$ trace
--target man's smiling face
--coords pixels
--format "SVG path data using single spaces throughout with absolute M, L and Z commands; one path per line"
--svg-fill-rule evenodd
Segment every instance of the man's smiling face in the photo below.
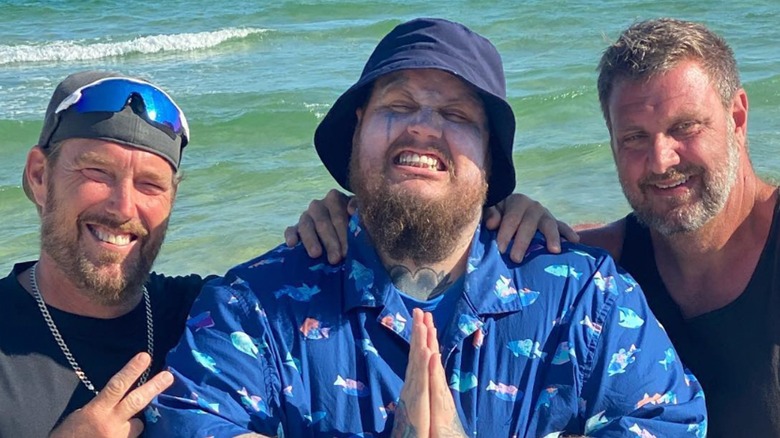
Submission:
M 75 284 L 95 294 L 95 298 L 106 304 L 118 304 L 129 298 L 126 292 L 136 292 L 146 279 L 163 241 L 175 194 L 173 170 L 170 164 L 158 155 L 112 142 L 89 139 L 69 139 L 62 143 L 56 161 L 46 166 L 46 195 L 42 207 L 42 250 L 50 256 Z
M 647 80 L 634 81 L 625 79 L 617 81 L 609 101 L 609 115 L 611 123 L 612 147 L 622 188 L 631 206 L 642 221 L 663 234 L 695 231 L 721 212 L 736 181 L 745 140 L 741 130 L 736 129 L 732 108 L 725 108 L 715 86 L 699 63 L 694 61 L 684 61 L 669 71 Z

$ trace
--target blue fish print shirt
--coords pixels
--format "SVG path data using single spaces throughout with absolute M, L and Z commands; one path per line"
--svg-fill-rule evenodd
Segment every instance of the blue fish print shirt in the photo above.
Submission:
M 564 242 L 562 255 L 548 254 L 539 234 L 520 265 L 498 253 L 494 232 L 476 230 L 462 287 L 447 293 L 458 293 L 449 322 L 438 328 L 445 370 L 463 427 L 469 436 L 498 437 L 553 437 L 573 433 L 597 437 L 704 437 L 706 433 L 705 402 L 697 379 L 683 368 L 666 334 L 650 311 L 638 285 L 601 250 Z M 304 437 L 389 437 L 407 363 L 412 318 L 398 290 L 393 286 L 375 251 L 353 216 L 347 258 L 337 267 L 308 257 L 302 246 L 290 249 L 283 246 L 230 270 L 224 278 L 209 282 L 196 302 L 181 342 L 167 357 L 176 382 L 147 409 L 149 436 L 228 437 L 251 431 L 271 436 Z

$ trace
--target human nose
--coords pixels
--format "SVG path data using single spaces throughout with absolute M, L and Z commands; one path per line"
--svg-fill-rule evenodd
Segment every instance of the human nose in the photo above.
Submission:
M 136 216 L 136 195 L 134 186 L 132 181 L 117 181 L 113 186 L 108 202 L 107 211 L 121 221 L 125 221 Z
M 678 152 L 678 143 L 675 139 L 665 135 L 659 134 L 655 138 L 649 152 L 649 166 L 651 171 L 656 174 L 663 174 L 676 165 L 680 164 L 680 158 Z
M 411 134 L 425 138 L 440 138 L 442 134 L 442 118 L 439 113 L 430 108 L 422 108 L 417 113 L 410 121 L 408 128 L 408 130 Z

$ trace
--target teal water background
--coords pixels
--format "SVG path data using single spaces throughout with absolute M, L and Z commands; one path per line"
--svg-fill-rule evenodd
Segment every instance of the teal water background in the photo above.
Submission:
M 638 20 L 668 16 L 703 22 L 725 37 L 735 50 L 750 104 L 749 136 L 753 161 L 761 176 L 777 180 L 780 172 L 780 2 L 765 0 L 746 2 L 720 1 L 466 1 L 239 1 L 212 0 L 145 2 L 110 0 L 52 1 L 0 0 L 0 239 L 0 273 L 8 272 L 14 262 L 36 258 L 38 247 L 37 212 L 21 191 L 20 178 L 28 149 L 36 142 L 47 101 L 56 84 L 72 71 L 95 68 L 116 70 L 150 79 L 169 91 L 188 115 L 193 138 L 184 155 L 185 180 L 181 186 L 166 242 L 155 269 L 171 274 L 222 272 L 281 243 L 284 227 L 295 222 L 311 198 L 320 198 L 336 183 L 322 167 L 311 143 L 314 129 L 338 95 L 355 81 L 366 59 L 379 39 L 398 23 L 419 16 L 438 16 L 462 22 L 494 41 L 505 61 L 509 99 L 518 117 L 514 154 L 519 190 L 543 202 L 560 218 L 571 223 L 614 220 L 629 210 L 619 188 L 595 89 L 596 65 L 603 49 L 628 25 Z

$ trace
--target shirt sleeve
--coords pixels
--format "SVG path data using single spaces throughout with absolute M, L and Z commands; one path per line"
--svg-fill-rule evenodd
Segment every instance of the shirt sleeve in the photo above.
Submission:
M 598 302 L 588 319 L 573 323 L 571 332 L 577 332 L 581 342 L 589 346 L 590 355 L 583 363 L 583 382 L 580 404 L 585 435 L 592 437 L 706 437 L 706 409 L 703 391 L 697 380 L 681 363 L 673 346 L 662 326 L 651 312 L 640 288 L 630 275 L 619 269 L 608 256 L 598 264 L 594 275 L 583 285 L 588 291 L 582 295 Z
M 231 436 L 252 432 L 275 437 L 282 419 L 278 396 L 280 385 L 279 374 L 271 358 L 275 356 L 265 313 L 256 297 L 242 279 L 228 273 L 228 277 L 213 280 L 207 284 L 193 306 L 180 343 L 168 354 L 167 361 L 175 380 L 174 384 L 156 399 L 146 411 L 147 433 L 150 437 L 186 436 L 190 437 Z

